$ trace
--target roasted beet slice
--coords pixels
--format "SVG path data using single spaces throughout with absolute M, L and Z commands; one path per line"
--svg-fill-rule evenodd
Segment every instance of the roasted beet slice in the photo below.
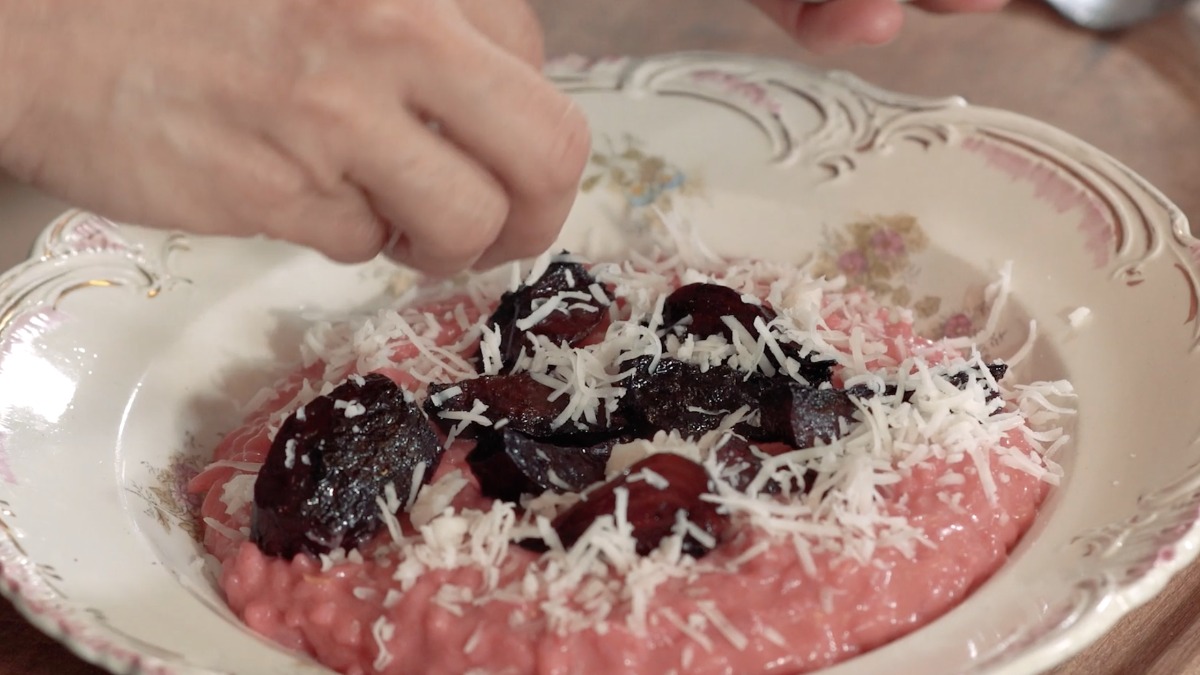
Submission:
M 857 408 L 853 401 L 853 397 L 843 390 L 814 388 L 793 381 L 774 386 L 767 390 L 761 398 L 759 426 L 739 425 L 739 432 L 756 441 L 778 441 L 799 449 L 812 447 L 818 439 L 827 443 L 841 437 L 843 425 L 852 425 Z
M 290 558 L 300 552 L 319 554 L 340 547 L 350 549 L 370 539 L 381 528 L 381 513 L 377 499 L 387 497 L 387 486 L 391 484 L 400 500 L 409 496 L 417 465 L 424 465 L 423 482 L 427 482 L 435 470 L 444 450 L 425 416 L 395 383 L 383 375 L 374 374 L 361 378 L 355 377 L 334 389 L 329 395 L 318 397 L 287 418 L 277 434 L 255 485 L 251 537 L 265 554 Z
M 744 436 L 729 434 L 716 449 L 716 458 L 724 467 L 721 477 L 737 490 L 745 491 L 763 467 L 763 458 L 752 449 L 752 444 Z M 776 481 L 768 481 L 759 492 L 774 494 L 781 488 Z
M 609 320 L 610 291 L 601 287 L 585 267 L 577 263 L 556 261 L 550 263 L 545 272 L 533 283 L 503 294 L 497 308 L 485 323 L 500 332 L 501 372 L 511 372 L 521 353 L 530 343 L 530 335 L 547 336 L 556 344 L 566 343 L 574 346 L 589 336 Z M 553 303 L 555 309 L 544 315 L 546 303 Z M 479 372 L 484 373 L 482 357 L 478 362 Z M 524 324 L 532 319 L 532 325 Z
M 517 503 L 523 494 L 538 495 L 548 490 L 560 493 L 579 492 L 604 479 L 606 463 L 616 439 L 589 446 L 560 445 L 530 437 L 506 426 L 500 432 L 490 431 L 480 435 L 477 445 L 468 456 L 468 462 L 485 496 Z
M 731 341 L 733 331 L 723 319 L 730 316 L 756 338 L 760 333 L 754 323 L 760 318 L 765 326 L 778 317 L 770 304 L 748 302 L 734 289 L 717 284 L 707 283 L 694 283 L 679 287 L 665 299 L 663 309 L 663 325 L 669 330 L 702 338 L 719 335 Z M 831 360 L 819 360 L 810 355 L 802 355 L 799 345 L 777 334 L 779 347 L 785 359 L 793 359 L 798 365 L 798 372 L 809 384 L 815 386 L 830 380 L 835 362 Z M 767 356 L 777 369 L 783 367 L 775 352 L 769 351 Z
M 625 382 L 626 392 L 622 399 L 621 410 L 629 420 L 647 435 L 656 430 L 675 430 L 685 437 L 694 437 L 716 428 L 725 416 L 743 406 L 756 407 L 758 395 L 765 381 L 761 376 L 751 375 L 723 366 L 715 366 L 703 371 L 697 366 L 668 358 L 661 359 L 652 367 L 652 357 L 644 356 L 630 361 L 633 372 Z
M 599 517 L 616 513 L 617 490 L 623 488 L 628 492 L 627 517 L 636 540 L 636 550 L 641 556 L 651 553 L 676 525 L 676 514 L 682 510 L 695 526 L 719 543 L 729 519 L 716 511 L 718 505 L 702 500 L 701 496 L 713 490 L 705 467 L 679 455 L 660 453 L 648 457 L 636 463 L 620 476 L 586 494 L 586 498 L 559 514 L 551 523 L 565 547 L 575 544 Z M 683 551 L 699 559 L 711 549 L 710 544 L 688 534 L 683 543 Z
M 509 428 L 536 438 L 552 438 L 563 439 L 579 435 L 604 435 L 620 430 L 625 424 L 619 415 L 610 416 L 603 401 L 598 404 L 594 422 L 589 422 L 583 414 L 578 421 L 569 420 L 557 427 L 553 422 L 566 410 L 571 398 L 565 394 L 550 401 L 553 390 L 535 379 L 527 372 L 506 375 L 482 376 L 450 384 L 434 384 L 429 386 L 425 407 L 427 414 L 446 434 L 461 421 L 459 413 L 471 412 L 479 401 L 487 408 L 480 414 L 492 423 L 505 419 Z M 472 424 L 463 430 L 459 437 L 474 437 L 479 431 L 477 424 Z
M 730 287 L 709 283 L 693 283 L 679 287 L 665 299 L 663 307 L 663 325 L 668 328 L 677 327 L 683 328 L 686 332 L 700 338 L 719 335 L 729 339 L 733 333 L 722 317 L 730 316 L 752 335 L 758 335 L 758 329 L 754 326 L 755 319 L 761 318 L 767 324 L 777 316 L 769 306 L 746 302 L 740 293 Z

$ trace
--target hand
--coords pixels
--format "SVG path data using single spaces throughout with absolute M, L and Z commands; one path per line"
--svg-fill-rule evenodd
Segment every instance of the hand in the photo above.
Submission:
M 0 5 L 0 167 L 61 197 L 115 219 L 201 233 L 266 235 L 309 245 L 342 262 L 369 259 L 384 249 L 398 261 L 440 275 L 538 253 L 552 242 L 570 209 L 589 150 L 588 132 L 583 113 L 541 76 L 541 34 L 535 17 L 523 0 L 207 0 L 203 2 L 12 0 Z
M 809 50 L 818 53 L 827 53 L 858 45 L 879 45 L 889 42 L 898 34 L 903 24 L 904 10 L 896 0 L 831 0 L 821 3 L 807 3 L 800 0 L 749 0 Z M 1006 4 L 1008 0 L 916 0 L 910 4 L 928 11 L 942 13 L 996 11 Z

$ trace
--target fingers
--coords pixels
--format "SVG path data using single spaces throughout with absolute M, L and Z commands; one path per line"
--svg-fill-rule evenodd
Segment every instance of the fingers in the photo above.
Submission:
M 895 0 L 832 0 L 821 3 L 807 3 L 800 0 L 752 0 L 750 1 L 808 49 L 816 53 L 828 53 L 851 47 L 886 44 L 898 34 L 903 24 L 903 10 Z M 930 0 L 951 3 L 956 0 Z M 985 1 L 981 0 L 957 0 L 964 1 Z
M 386 224 L 387 240 L 383 245 L 385 253 L 399 262 L 433 275 L 447 275 L 470 267 L 497 238 L 509 215 L 509 201 L 501 184 L 490 172 L 465 154 L 456 146 L 410 116 L 399 114 L 370 128 L 363 129 L 358 153 L 351 162 L 347 179 L 362 189 L 373 211 Z
M 283 239 L 318 250 L 335 261 L 356 262 L 370 259 L 380 252 L 389 234 L 386 224 L 377 214 L 363 192 L 353 185 L 343 182 L 327 188 L 318 185 L 289 158 L 278 152 L 268 138 L 242 138 L 236 142 L 223 142 L 216 136 L 209 138 L 203 149 L 197 148 L 190 155 L 195 158 L 203 157 L 204 173 L 215 178 L 197 209 L 221 205 L 226 215 L 211 220 L 213 224 L 231 234 L 258 231 L 272 238 Z M 163 190 L 160 184 L 158 193 L 179 195 L 180 190 Z M 231 194 L 243 195 L 241 199 L 229 200 Z M 187 229 L 202 229 L 200 223 Z
M 522 0 L 456 0 L 423 6 L 420 17 L 404 12 L 376 16 L 368 46 L 383 53 L 398 48 L 407 58 L 373 60 L 374 68 L 348 72 L 327 66 L 310 74 L 284 94 L 291 115 L 277 120 L 263 132 L 281 153 L 301 168 L 312 190 L 358 214 L 370 232 L 384 235 L 371 241 L 395 260 L 434 275 L 446 275 L 474 266 L 484 267 L 542 252 L 554 240 L 570 209 L 590 147 L 587 126 L 579 110 L 540 74 L 541 42 L 535 19 Z M 319 236 L 337 241 L 337 226 Z M 345 195 L 346 190 L 358 192 L 358 202 Z
M 579 108 L 535 70 L 496 46 L 479 38 L 418 75 L 411 90 L 411 103 L 419 113 L 439 122 L 442 134 L 492 172 L 509 197 L 507 217 L 476 266 L 485 267 L 505 260 L 538 254 L 552 243 L 572 206 L 578 184 L 591 148 L 587 122 Z

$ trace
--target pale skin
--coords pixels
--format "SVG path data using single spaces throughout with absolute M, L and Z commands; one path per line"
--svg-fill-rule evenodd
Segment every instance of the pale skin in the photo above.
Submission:
M 0 0 L 0 169 L 47 192 L 117 220 L 198 233 L 264 235 L 309 246 L 338 261 L 357 262 L 383 253 L 422 272 L 443 275 L 537 254 L 552 243 L 570 210 L 589 151 L 589 130 L 582 112 L 541 75 L 543 52 L 540 25 L 524 0 Z M 821 52 L 887 42 L 900 30 L 904 11 L 892 0 L 838 0 L 815 6 L 791 0 L 749 0 L 810 50 Z M 1005 0 L 920 0 L 929 11 L 991 11 Z

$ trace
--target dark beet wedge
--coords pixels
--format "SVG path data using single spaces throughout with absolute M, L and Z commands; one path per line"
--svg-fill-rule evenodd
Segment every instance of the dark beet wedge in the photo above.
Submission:
M 741 294 L 729 287 L 710 283 L 694 283 L 679 287 L 666 298 L 663 309 L 663 324 L 665 328 L 700 338 L 719 335 L 728 340 L 732 339 L 732 331 L 722 317 L 730 316 L 753 336 L 760 335 L 754 320 L 761 319 L 766 326 L 778 316 L 768 303 L 757 304 L 744 300 Z M 830 381 L 835 361 L 818 359 L 801 354 L 799 345 L 786 339 L 779 339 L 780 350 L 786 358 L 794 359 L 799 365 L 799 374 L 810 384 L 814 386 Z M 777 369 L 783 367 L 774 352 L 768 352 L 768 357 Z
M 494 423 L 506 418 L 508 428 L 536 438 L 561 440 L 575 436 L 604 435 L 620 430 L 625 424 L 619 415 L 609 416 L 603 404 L 598 409 L 595 424 L 582 419 L 578 422 L 569 420 L 556 428 L 553 423 L 570 402 L 567 394 L 550 401 L 552 389 L 536 380 L 527 372 L 506 375 L 482 376 L 450 384 L 434 384 L 429 386 L 425 409 L 430 418 L 447 434 L 460 420 L 440 416 L 444 412 L 468 412 L 478 400 L 488 407 L 484 416 Z M 476 425 L 470 425 L 459 436 L 470 439 L 480 432 Z M 441 393 L 457 386 L 462 392 L 438 402 Z
M 392 484 L 400 500 L 410 495 L 415 468 L 424 462 L 424 483 L 433 475 L 444 450 L 425 416 L 394 382 L 382 375 L 373 374 L 361 379 L 361 385 L 352 379 L 288 417 L 277 434 L 255 485 L 251 537 L 265 554 L 289 558 L 301 552 L 317 555 L 339 547 L 352 548 L 370 539 L 382 526 L 378 497 L 385 497 L 387 484 Z
M 620 476 L 586 494 L 586 498 L 559 514 L 551 523 L 565 547 L 572 547 L 599 517 L 616 513 L 616 490 L 621 487 L 628 491 L 627 518 L 632 527 L 638 553 L 643 556 L 653 551 L 675 526 L 677 513 L 683 511 L 692 523 L 719 542 L 728 524 L 728 517 L 717 512 L 717 505 L 703 500 L 701 496 L 713 490 L 705 467 L 681 456 L 661 452 L 639 461 Z M 711 548 L 690 535 L 684 538 L 683 551 L 699 559 Z M 649 470 L 667 482 L 664 487 L 657 486 L 658 480 L 640 479 L 642 470 Z
M 511 372 L 522 352 L 530 343 L 530 335 L 549 337 L 555 344 L 566 343 L 574 347 L 609 322 L 609 289 L 603 289 L 603 302 L 592 293 L 592 286 L 598 281 L 579 263 L 552 262 L 541 276 L 533 283 L 503 294 L 497 308 L 485 323 L 500 332 L 501 372 Z M 556 297 L 561 301 L 561 309 L 557 309 L 523 330 L 517 325 L 521 320 L 531 316 L 542 303 L 554 302 Z M 482 373 L 482 359 L 478 359 L 478 367 Z
M 745 405 L 755 409 L 761 390 L 767 385 L 763 376 L 746 374 L 724 366 L 714 366 L 705 371 L 694 365 L 668 358 L 661 359 L 651 368 L 652 357 L 642 356 L 630 361 L 633 372 L 624 383 L 627 391 L 622 398 L 620 410 L 645 436 L 657 430 L 675 430 L 685 437 L 695 437 L 716 428 L 725 416 Z
M 760 399 L 760 426 L 740 425 L 737 430 L 753 440 L 782 442 L 796 449 L 811 448 L 818 439 L 828 443 L 842 436 L 842 426 L 852 426 L 857 408 L 853 401 L 853 397 L 845 391 L 836 389 L 819 389 L 791 381 L 771 386 Z
M 604 479 L 607 461 L 616 439 L 588 446 L 561 445 L 531 437 L 508 427 L 498 431 L 489 431 L 480 435 L 476 446 L 466 458 L 473 473 L 479 480 L 482 493 L 491 498 L 517 503 L 522 495 L 539 495 L 548 490 L 560 493 L 581 492 L 591 485 Z

